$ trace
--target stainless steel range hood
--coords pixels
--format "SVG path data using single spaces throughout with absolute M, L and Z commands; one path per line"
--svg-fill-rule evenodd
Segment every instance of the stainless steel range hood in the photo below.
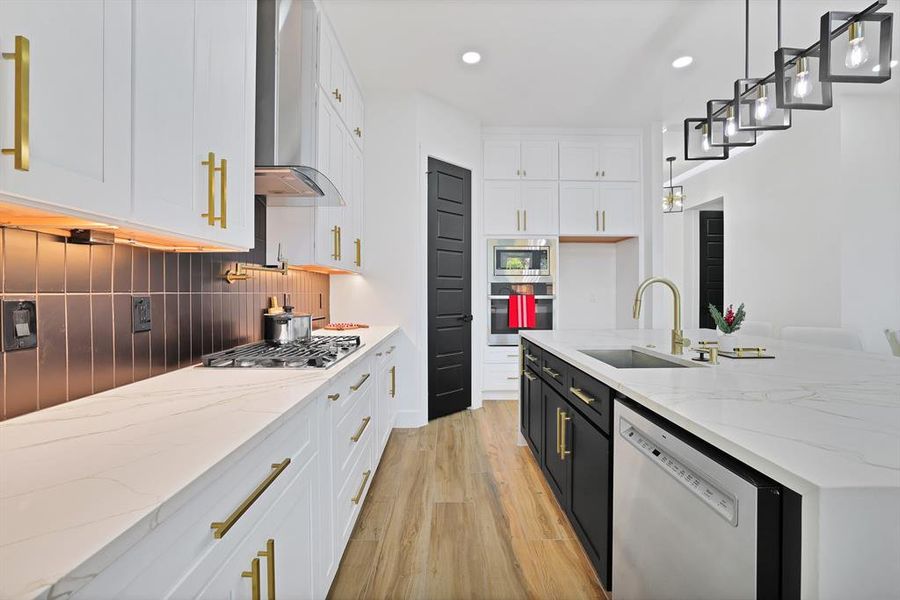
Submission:
M 314 122 L 315 74 L 312 49 L 315 36 L 315 15 L 312 2 L 297 0 L 258 0 L 256 86 L 256 149 L 255 194 L 266 197 L 266 205 L 285 207 L 341 206 L 345 204 L 339 191 L 325 175 L 309 165 L 314 162 L 315 146 L 312 130 L 303 127 Z

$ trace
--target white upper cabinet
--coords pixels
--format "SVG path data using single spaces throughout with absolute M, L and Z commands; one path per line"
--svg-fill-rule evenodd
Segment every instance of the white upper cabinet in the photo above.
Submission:
M 231 2 L 219 6 L 204 2 L 163 2 L 140 0 L 134 3 L 134 151 L 133 220 L 143 226 L 228 246 L 248 248 L 253 246 L 254 97 L 250 91 L 254 85 L 255 6 L 248 2 Z
M 16 155 L 0 155 L 0 194 L 13 200 L 121 220 L 130 214 L 131 153 L 131 115 L 132 3 L 115 0 L 74 1 L 68 0 L 3 0 L 0 4 L 0 49 L 5 54 L 19 51 L 16 59 L 0 59 L 0 147 L 17 149 Z M 16 86 L 16 67 L 31 81 Z M 17 96 L 28 101 L 15 103 Z M 20 123 L 18 136 L 14 122 Z
M 520 163 L 520 141 L 501 141 L 489 140 L 484 142 L 484 179 L 516 179 L 520 177 L 521 170 Z
M 543 180 L 556 180 L 559 174 L 558 167 L 559 163 L 558 146 L 557 141 L 549 141 L 489 140 L 484 142 L 484 179 L 518 179 Z
M 639 185 L 635 183 L 616 182 L 560 181 L 559 218 L 560 222 L 559 234 L 563 236 L 637 236 L 639 227 L 637 221 L 639 197 Z
M 558 235 L 558 183 L 554 181 L 497 181 L 485 181 L 484 190 L 484 229 L 486 234 L 503 235 L 527 234 L 532 235 Z
M 639 231 L 639 225 L 637 220 L 640 194 L 638 184 L 625 182 L 621 183 L 610 183 L 600 182 L 599 204 L 601 233 L 607 235 L 637 235 Z
M 616 136 L 612 135 L 580 141 L 561 141 L 559 145 L 559 176 L 560 180 L 579 181 L 637 181 L 640 177 L 640 144 L 638 136 Z

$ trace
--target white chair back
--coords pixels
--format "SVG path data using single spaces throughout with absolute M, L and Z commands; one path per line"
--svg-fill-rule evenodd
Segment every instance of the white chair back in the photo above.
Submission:
M 738 333 L 750 336 L 773 337 L 773 327 L 770 322 L 758 321 L 745 321 L 741 326 Z
M 860 350 L 864 349 L 856 332 L 841 328 L 808 327 L 800 326 L 789 326 L 781 329 L 781 338 L 785 340 L 851 350 Z
M 884 332 L 890 346 L 892 352 L 894 356 L 900 357 L 900 331 L 896 330 L 892 330 L 886 329 Z

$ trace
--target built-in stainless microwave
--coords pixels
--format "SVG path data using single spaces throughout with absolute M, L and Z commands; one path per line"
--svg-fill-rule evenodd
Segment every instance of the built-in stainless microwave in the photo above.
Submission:
M 552 283 L 555 275 L 555 259 L 553 247 L 549 239 L 493 239 L 488 241 L 489 281 L 522 282 L 533 282 L 540 281 Z

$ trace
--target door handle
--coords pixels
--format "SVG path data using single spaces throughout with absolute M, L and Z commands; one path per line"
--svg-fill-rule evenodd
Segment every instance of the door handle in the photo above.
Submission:
M 561 411 L 560 416 L 560 459 L 564 461 L 566 456 L 572 454 L 571 450 L 567 450 L 566 445 L 566 422 L 571 421 L 571 417 L 569 417 L 565 411 Z
M 266 550 L 257 552 L 258 557 L 267 559 L 266 569 L 267 585 L 267 600 L 275 600 L 275 556 L 274 539 L 269 538 L 266 543 Z
M 595 399 L 586 395 L 580 388 L 570 387 L 569 391 L 579 399 L 589 405 L 595 402 Z
M 365 373 L 355 385 L 350 386 L 351 391 L 358 391 L 367 380 L 370 376 L 370 373 Z
M 392 398 L 396 397 L 396 366 L 392 366 L 390 370 L 391 378 L 391 385 L 390 394 Z
M 600 225 L 599 218 L 600 220 L 599 214 L 599 210 L 595 210 L 595 229 L 596 231 L 600 231 Z
M 549 367 L 543 367 L 542 370 L 554 379 L 559 379 L 560 375 L 560 374 L 551 368 Z
M 533 375 L 527 371 L 526 372 L 525 370 L 524 375 L 529 381 L 533 381 L 536 380 L 536 376 Z
M 556 409 L 556 451 L 558 456 L 561 456 L 560 435 L 561 427 L 560 429 L 561 418 L 561 410 L 558 406 Z
M 220 167 L 215 169 L 220 172 L 220 212 L 221 216 L 218 218 L 221 229 L 227 229 L 227 159 L 222 158 L 220 162 Z
M 356 256 L 355 263 L 357 267 L 361 267 L 361 239 L 357 238 L 355 241 L 356 251 Z
M 468 315 L 463 315 L 458 318 L 460 321 L 467 322 L 472 322 L 474 317 L 470 314 Z
M 366 416 L 362 421 L 360 426 L 354 435 L 350 439 L 354 442 L 358 442 L 361 437 L 369 424 L 371 420 L 371 416 Z
M 606 227 L 606 212 L 604 209 L 601 213 L 602 231 L 604 231 L 605 233 Z
M 15 81 L 14 102 L 14 141 L 13 148 L 2 148 L 2 155 L 14 155 L 14 169 L 28 171 L 30 167 L 29 107 L 30 101 L 30 43 L 29 39 L 18 34 L 15 38 L 15 51 L 10 53 L 2 53 L 2 58 L 14 61 L 14 77 Z
M 517 231 L 521 231 L 520 211 L 520 210 L 517 209 L 516 211 L 517 219 Z
M 251 571 L 242 571 L 241 576 L 243 578 L 249 578 L 251 581 L 251 600 L 260 600 L 260 583 L 259 562 L 259 558 L 254 558 L 251 562 Z
M 339 258 L 338 226 L 336 225 L 332 228 L 333 240 L 333 252 L 331 256 L 333 260 L 337 261 Z
M 527 209 L 523 209 L 523 231 L 527 231 Z

